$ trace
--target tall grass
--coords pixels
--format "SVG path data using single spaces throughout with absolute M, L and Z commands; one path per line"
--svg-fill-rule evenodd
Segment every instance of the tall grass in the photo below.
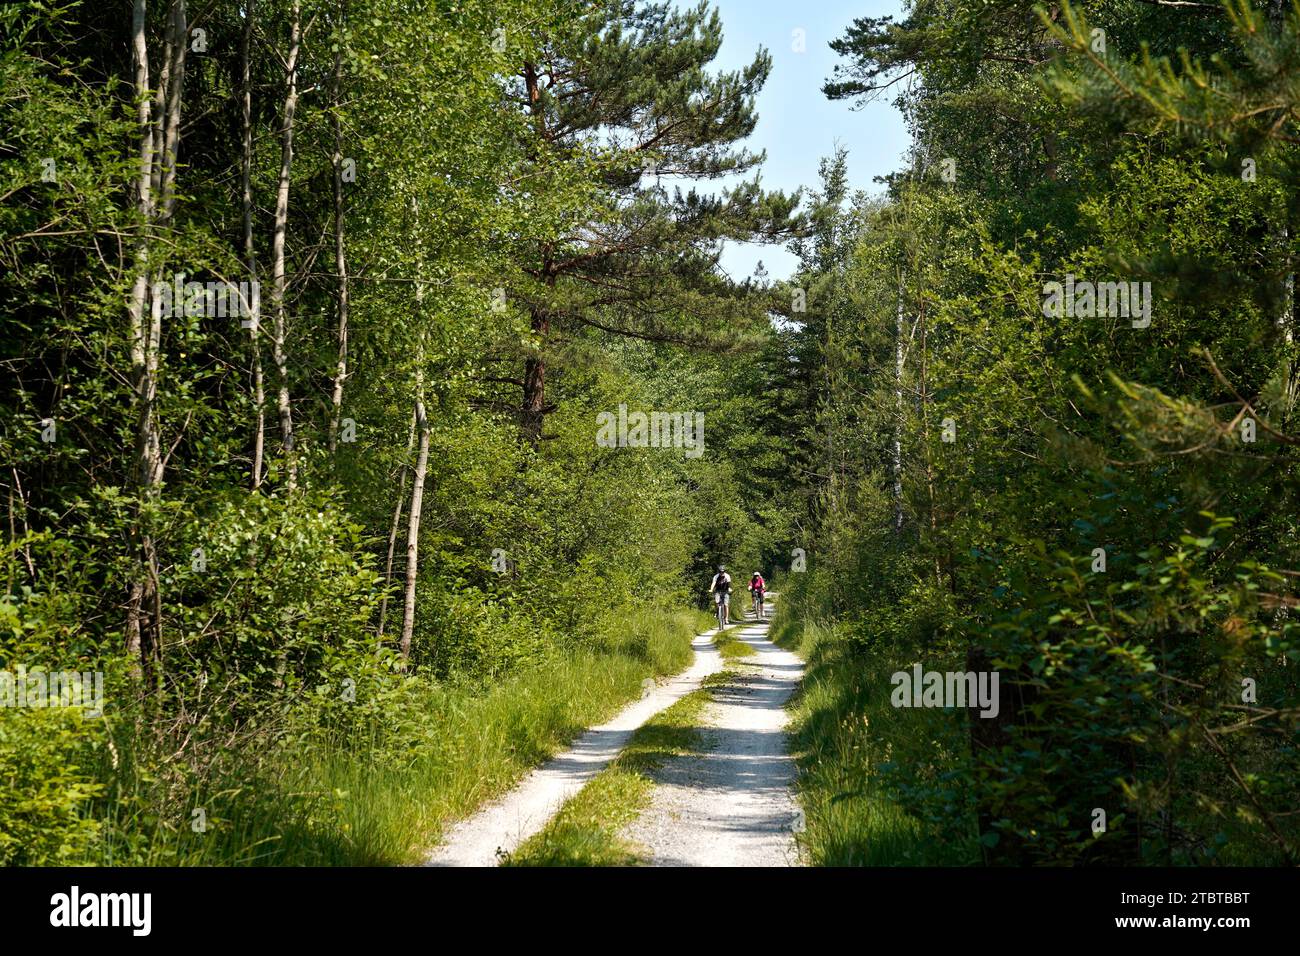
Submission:
M 667 760 L 700 753 L 704 740 L 700 719 L 712 693 L 710 689 L 732 675 L 722 672 L 706 679 L 705 686 L 682 698 L 637 729 L 615 759 L 562 807 L 560 811 L 541 831 L 531 837 L 504 861 L 510 866 L 627 866 L 647 863 L 645 851 L 628 840 L 622 832 L 650 804 L 655 784 L 654 774 Z
M 798 789 L 805 816 L 805 831 L 800 838 L 813 865 L 834 866 L 966 865 L 975 862 L 972 845 L 963 840 L 951 840 L 907 811 L 900 800 L 900 786 L 932 777 L 952 753 L 942 753 L 938 741 L 946 735 L 938 723 L 954 719 L 940 711 L 894 709 L 889 702 L 891 665 L 856 648 L 837 627 L 800 616 L 793 605 L 780 610 L 772 628 L 775 642 L 799 653 L 806 661 L 805 679 L 792 707 L 791 742 L 800 771 Z
M 96 862 L 105 864 L 240 865 L 393 865 L 419 862 L 447 824 L 509 788 L 530 768 L 555 753 L 586 727 L 612 715 L 620 705 L 639 695 L 645 677 L 678 672 L 691 662 L 691 637 L 708 625 L 701 613 L 642 613 L 627 621 L 617 637 L 600 646 L 559 651 L 543 662 L 489 686 L 457 685 L 419 679 L 407 680 L 394 704 L 402 709 L 342 738 L 311 730 L 250 737 L 232 752 L 223 752 L 220 770 L 208 774 L 201 787 L 180 796 L 160 792 L 159 780 L 127 763 L 117 769 L 114 792 L 99 807 L 104 825 Z M 207 828 L 195 833 L 190 806 L 201 805 Z

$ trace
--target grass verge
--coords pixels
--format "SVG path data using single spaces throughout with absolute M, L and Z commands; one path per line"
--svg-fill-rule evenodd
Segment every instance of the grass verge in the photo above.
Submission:
M 567 651 L 485 689 L 411 680 L 374 726 L 345 740 L 327 740 L 308 732 L 270 745 L 233 750 L 223 771 L 203 782 L 194 798 L 205 813 L 206 830 L 194 834 L 188 805 L 174 813 L 160 814 L 157 785 L 144 774 L 121 773 L 101 806 L 102 837 L 92 863 L 103 865 L 398 865 L 419 862 L 444 827 L 515 784 L 529 769 L 556 753 L 585 728 L 606 719 L 639 694 L 644 678 L 679 672 L 691 663 L 691 639 L 707 626 L 707 615 L 685 611 L 673 614 L 647 613 L 631 620 L 617 640 L 602 648 Z
M 699 718 L 711 697 L 711 688 L 734 676 L 725 671 L 707 677 L 702 687 L 671 705 L 636 731 L 618 757 L 569 801 L 544 829 L 530 838 L 503 862 L 513 866 L 624 866 L 645 863 L 641 850 L 620 835 L 623 828 L 636 819 L 649 803 L 654 787 L 653 774 L 669 758 L 701 753 L 703 741 Z
M 775 642 L 800 654 L 807 661 L 804 680 L 791 707 L 791 743 L 799 769 L 798 794 L 805 816 L 805 830 L 799 837 L 813 865 L 834 866 L 965 865 L 975 862 L 961 842 L 944 839 L 900 805 L 898 792 L 882 771 L 900 771 L 893 777 L 917 782 L 933 780 L 955 758 L 937 742 L 946 737 L 938 723 L 950 719 L 939 710 L 895 709 L 889 703 L 890 667 L 857 650 L 833 627 L 782 615 L 773 626 Z

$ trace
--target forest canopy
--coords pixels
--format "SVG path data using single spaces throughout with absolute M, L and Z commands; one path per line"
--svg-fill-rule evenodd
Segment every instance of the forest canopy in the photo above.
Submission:
M 717 65 L 726 24 L 708 3 L 475 0 L 140 0 L 114 5 L 61 0 L 0 6 L 0 483 L 5 504 L 0 669 L 101 674 L 104 709 L 0 706 L 0 826 L 0 864 L 403 863 L 574 735 L 688 662 L 715 566 L 763 569 L 780 595 L 777 640 L 808 660 L 793 729 L 810 860 L 825 864 L 1294 864 L 1300 858 L 1297 423 L 1300 9 L 1273 2 L 914 0 L 897 16 L 845 21 L 824 95 L 850 104 L 885 97 L 905 116 L 913 145 L 898 170 L 866 189 L 844 149 L 822 159 L 820 180 L 791 191 L 765 189 L 753 136 L 773 57 L 759 48 L 734 70 Z M 892 676 L 913 669 L 998 676 L 999 705 L 891 706 Z M 730 276 L 721 257 L 735 243 L 782 246 L 799 261 L 790 278 Z

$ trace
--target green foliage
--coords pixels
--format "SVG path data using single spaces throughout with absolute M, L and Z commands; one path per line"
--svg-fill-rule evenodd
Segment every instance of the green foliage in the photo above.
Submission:
M 553 652 L 526 670 L 487 683 L 452 683 L 416 676 L 359 675 L 353 702 L 337 701 L 326 707 L 310 695 L 277 722 L 244 729 L 254 735 L 244 744 L 218 723 L 197 729 L 188 772 L 169 754 L 146 752 L 114 775 L 115 794 L 96 808 L 106 818 L 105 833 L 80 861 L 140 865 L 403 865 L 421 861 L 444 826 L 507 789 L 589 725 L 602 721 L 640 692 L 644 678 L 678 672 L 690 661 L 690 641 L 701 625 L 695 614 L 634 617 L 609 645 L 569 653 Z M 197 833 L 191 828 L 193 809 L 204 808 L 208 829 Z
M 970 865 L 979 859 L 973 792 L 953 785 L 969 770 L 960 719 L 945 711 L 901 711 L 889 705 L 891 663 L 884 655 L 866 650 L 841 627 L 820 623 L 817 602 L 802 585 L 785 589 L 774 631 L 777 641 L 798 651 L 807 660 L 807 671 L 792 713 L 792 748 L 799 766 L 799 798 L 805 814 L 805 828 L 799 839 L 815 866 L 913 866 Z
M 1225 17 L 1138 2 L 1041 9 L 957 1 L 913 8 L 902 21 L 859 19 L 834 46 L 849 59 L 826 91 L 834 97 L 872 97 L 907 70 L 916 78 L 898 97 L 917 139 L 910 169 L 892 178 L 884 201 L 851 203 L 827 181 L 820 222 L 851 216 L 839 257 L 804 248 L 805 286 L 819 291 L 797 346 L 824 374 L 803 384 L 817 416 L 799 450 L 807 460 L 811 571 L 786 597 L 838 663 L 825 679 L 814 667 L 807 692 L 828 718 L 806 713 L 801 734 L 822 762 L 805 787 L 813 842 L 833 859 L 858 861 L 869 812 L 830 813 L 838 776 L 872 781 L 852 789 L 992 863 L 1087 864 L 1294 863 L 1300 841 L 1293 798 L 1297 694 L 1290 657 L 1294 631 L 1295 501 L 1296 302 L 1290 287 L 1296 232 L 1289 93 L 1296 18 L 1234 5 Z M 931 671 L 999 671 L 1003 698 L 999 717 L 882 708 L 889 675 L 919 660 Z M 1127 315 L 1054 315 L 1043 308 L 1046 281 L 1150 282 L 1151 324 L 1136 328 Z M 914 735 L 936 740 L 940 758 L 858 759 L 867 742 L 833 729 L 867 715 L 888 743 Z M 897 860 L 918 858 L 902 843 Z
M 76 864 L 87 860 L 99 832 L 100 822 L 83 814 L 87 802 L 102 790 L 103 785 L 88 774 L 89 740 L 97 736 L 86 724 L 91 718 L 82 718 L 80 711 L 72 708 L 38 709 L 0 707 L 0 782 L 7 796 L 0 811 L 0 866 L 43 866 Z
M 720 351 L 769 346 L 763 290 L 729 282 L 713 266 L 723 239 L 785 236 L 797 201 L 744 182 L 715 194 L 664 189 L 663 176 L 756 175 L 759 159 L 741 148 L 770 65 L 765 53 L 734 73 L 712 69 L 722 38 L 716 13 L 651 3 L 315 1 L 216 2 L 201 11 L 209 49 L 188 53 L 176 98 L 149 87 L 150 137 L 141 134 L 130 15 L 84 3 L 8 5 L 0 14 L 0 352 L 0 477 L 6 539 L 0 557 L 0 656 L 10 665 L 104 671 L 108 705 L 103 721 L 21 710 L 0 714 L 6 807 L 0 814 L 0 861 L 23 863 L 410 862 L 446 822 L 502 788 L 583 726 L 638 693 L 643 677 L 685 668 L 703 570 L 721 558 L 756 561 L 778 549 L 751 485 L 756 469 L 732 463 L 730 450 L 763 446 L 744 416 L 745 370 Z M 139 280 L 260 281 L 262 314 L 254 332 L 230 315 L 159 312 L 157 346 L 137 336 L 126 304 Z M 620 404 L 705 413 L 709 455 L 689 458 L 681 449 L 604 449 L 595 444 L 595 416 Z M 142 143 L 164 145 L 168 106 L 179 107 L 177 188 L 169 209 L 160 161 L 143 206 L 137 189 Z M 179 61 L 164 66 L 170 3 L 143 7 L 150 84 L 181 75 Z M 546 363 L 545 435 L 527 433 L 519 376 L 528 361 Z M 419 536 L 407 542 L 418 449 L 415 407 L 424 408 L 429 448 Z M 291 126 L 285 68 L 296 10 L 304 27 Z M 283 336 L 274 270 L 284 252 Z M 281 447 L 281 414 L 293 427 L 293 448 Z

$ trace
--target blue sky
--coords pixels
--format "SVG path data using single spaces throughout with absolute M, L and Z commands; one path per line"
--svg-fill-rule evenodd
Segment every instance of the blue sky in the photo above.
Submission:
M 757 105 L 760 118 L 749 148 L 768 152 L 761 179 L 765 188 L 792 191 L 802 185 L 816 185 L 819 160 L 833 152 L 837 141 L 848 149 L 851 186 L 877 192 L 872 177 L 896 170 L 900 165 L 909 140 L 900 114 L 887 99 L 855 109 L 849 102 L 829 102 L 820 89 L 840 58 L 827 46 L 858 16 L 901 15 L 902 0 L 806 0 L 802 4 L 783 0 L 714 0 L 723 21 L 724 43 L 714 66 L 732 70 L 750 61 L 760 45 L 772 53 L 773 69 Z M 773 279 L 788 277 L 796 263 L 794 257 L 782 248 L 732 245 L 724 251 L 723 266 L 737 280 L 751 274 L 760 259 Z M 793 33 L 797 28 L 806 31 L 806 52 L 798 53 L 793 50 Z M 693 5 L 697 0 L 679 0 L 679 5 Z

